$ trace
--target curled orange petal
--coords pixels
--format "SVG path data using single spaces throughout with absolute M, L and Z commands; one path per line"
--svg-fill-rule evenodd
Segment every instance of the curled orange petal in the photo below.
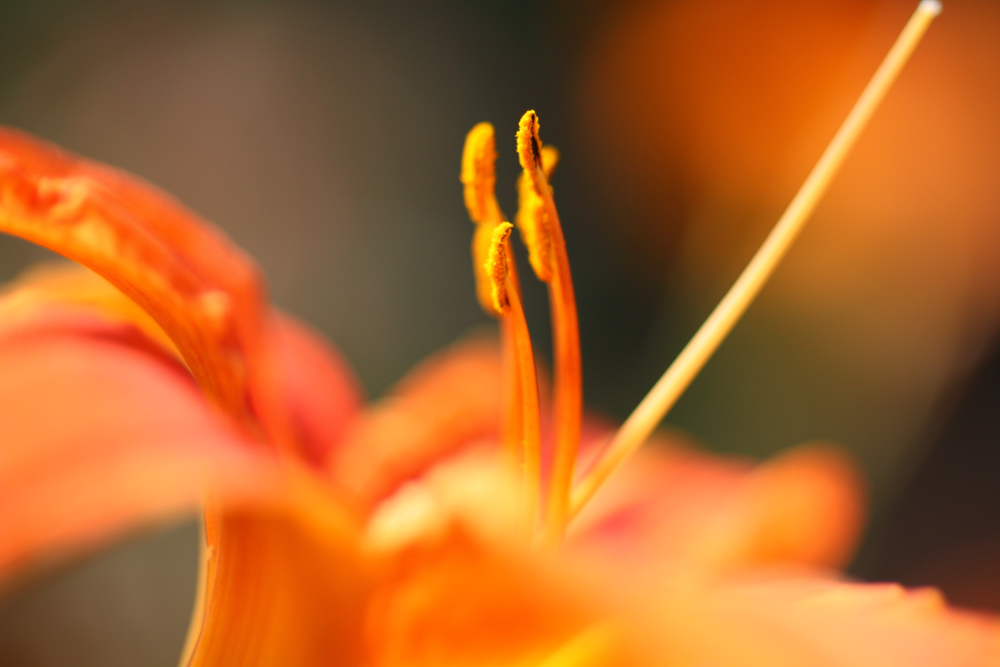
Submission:
M 261 349 L 260 334 L 268 325 L 261 279 L 254 264 L 215 229 L 163 193 L 119 171 L 76 157 L 17 131 L 0 129 L 0 231 L 37 243 L 86 266 L 104 277 L 150 314 L 174 344 L 198 381 L 220 404 L 237 417 L 245 417 L 255 388 L 267 384 L 255 378 L 269 375 L 265 350 Z M 277 408 L 265 405 L 266 421 L 278 422 Z
M 45 309 L 67 307 L 93 313 L 97 317 L 112 322 L 133 325 L 152 341 L 160 344 L 165 352 L 179 358 L 179 354 L 171 341 L 151 316 L 123 293 L 97 274 L 81 266 L 67 262 L 52 262 L 37 265 L 29 269 L 6 286 L 0 298 L 0 328 L 36 316 Z
M 0 509 L 9 517 L 10 539 L 0 546 L 0 571 L 57 551 L 90 544 L 135 524 L 167 516 L 207 500 L 202 596 L 192 628 L 188 662 L 199 665 L 222 664 L 319 664 L 333 655 L 353 664 L 359 653 L 358 594 L 366 584 L 352 518 L 308 467 L 252 447 L 235 424 L 203 398 L 184 367 L 176 361 L 174 345 L 147 313 L 100 276 L 75 265 L 52 265 L 24 275 L 0 300 L 0 360 L 6 371 L 0 382 L 0 399 L 19 413 L 0 427 L 0 436 L 10 443 L 0 455 Z M 345 426 L 359 406 L 356 388 L 336 356 L 317 336 L 290 318 L 276 314 L 264 340 L 273 352 L 276 383 L 268 389 L 287 406 L 294 434 L 310 464 L 318 464 L 339 441 Z M 336 623 L 329 616 L 338 600 L 344 605 Z M 7 400 L 21 386 L 26 393 Z

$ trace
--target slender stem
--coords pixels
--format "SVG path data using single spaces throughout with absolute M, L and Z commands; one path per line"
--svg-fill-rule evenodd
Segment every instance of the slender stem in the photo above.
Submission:
M 608 477 L 618 469 L 644 442 L 688 387 L 748 308 L 800 232 L 863 129 L 909 58 L 934 17 L 942 10 L 938 0 L 923 0 L 916 10 L 821 157 L 763 244 L 725 296 L 680 354 L 620 428 L 601 457 L 575 490 L 571 507 L 573 516 L 587 503 Z
M 510 239 L 504 241 L 504 248 L 509 264 L 509 271 L 507 275 L 509 307 L 503 318 L 504 330 L 510 332 L 515 369 L 517 410 L 519 414 L 518 452 L 517 457 L 524 487 L 528 496 L 530 505 L 529 510 L 533 519 L 538 516 L 541 503 L 541 435 L 539 393 L 534 352 L 521 297 L 521 289 Z
M 551 223 L 551 234 L 555 265 L 553 277 L 549 284 L 555 356 L 554 414 L 555 420 L 555 447 L 549 493 L 548 538 L 551 543 L 559 543 L 571 514 L 571 494 L 582 429 L 582 364 L 577 307 L 568 254 L 550 186 L 544 185 L 546 205 Z

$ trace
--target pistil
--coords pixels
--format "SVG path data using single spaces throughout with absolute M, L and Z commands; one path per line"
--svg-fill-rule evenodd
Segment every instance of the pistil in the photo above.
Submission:
M 614 436 L 603 454 L 574 490 L 571 509 L 573 516 L 579 512 L 608 478 L 626 462 L 648 438 L 732 330 L 767 281 L 802 229 L 863 129 L 897 77 L 932 21 L 942 11 L 938 0 L 922 0 L 917 9 L 802 186 L 756 254 L 731 288 L 695 335 Z

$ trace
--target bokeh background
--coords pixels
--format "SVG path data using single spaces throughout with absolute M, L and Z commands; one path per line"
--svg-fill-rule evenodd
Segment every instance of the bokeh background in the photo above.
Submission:
M 328 333 L 356 368 L 369 394 L 376 397 L 420 358 L 488 321 L 475 305 L 468 254 L 470 232 L 456 175 L 464 132 L 480 119 L 495 122 L 504 149 L 499 166 L 502 203 L 514 210 L 513 130 L 523 109 L 539 109 L 545 138 L 563 151 L 555 182 L 581 301 L 587 404 L 615 418 L 624 417 L 705 316 L 773 223 L 915 5 L 913 0 L 587 0 L 547 2 L 293 2 L 6 2 L 0 12 L 0 120 L 142 175 L 215 221 L 260 260 L 276 302 Z M 1000 337 L 1000 187 L 1000 4 L 992 0 L 952 0 L 879 113 L 788 261 L 751 312 L 668 420 L 714 450 L 762 457 L 805 440 L 835 440 L 854 453 L 871 481 L 872 520 L 852 575 L 939 586 L 955 603 L 1000 611 Z M 107 551 L 18 582 L 0 597 L 0 665 L 173 665 L 180 650 L 194 591 L 197 529 L 193 521 L 151 530 Z M 0 277 L 7 279 L 47 254 L 13 239 L 0 242 Z M 543 290 L 531 286 L 527 304 L 542 350 L 547 333 Z

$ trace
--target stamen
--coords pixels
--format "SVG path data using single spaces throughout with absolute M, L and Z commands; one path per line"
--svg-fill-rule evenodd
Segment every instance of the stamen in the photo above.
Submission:
M 508 222 L 504 222 L 494 228 L 489 249 L 488 249 L 485 272 L 489 276 L 491 283 L 491 295 L 493 308 L 502 315 L 509 311 L 510 303 L 507 287 L 507 280 L 509 272 L 507 245 L 514 226 Z
M 508 222 L 503 222 L 495 228 L 492 245 L 489 251 L 487 272 L 494 281 L 493 292 L 494 306 L 502 313 L 504 330 L 510 341 L 516 370 L 516 395 L 518 400 L 521 449 L 518 456 L 525 488 L 530 496 L 529 501 L 533 517 L 537 514 L 537 509 L 540 505 L 541 479 L 541 458 L 540 409 L 534 352 L 523 306 L 518 278 L 513 271 L 513 255 L 510 238 L 514 226 Z
M 569 511 L 570 492 L 581 435 L 582 405 L 582 367 L 576 302 L 569 261 L 560 221 L 546 170 L 546 155 L 539 133 L 539 120 L 536 112 L 530 109 L 521 118 L 517 135 L 517 149 L 522 169 L 522 210 L 518 220 L 526 243 L 534 258 L 532 263 L 540 279 L 548 283 L 552 313 L 555 359 L 554 405 L 555 413 L 555 454 L 549 491 L 548 524 L 550 540 L 558 540 L 564 531 Z M 549 151 L 549 170 L 554 168 L 558 153 Z
M 644 442 L 694 379 L 756 297 L 801 230 L 864 127 L 898 75 L 933 19 L 942 9 L 937 0 L 923 0 L 920 4 L 819 160 L 761 247 L 732 287 L 691 340 L 618 431 L 599 460 L 573 492 L 572 515 L 578 513 L 602 485 Z

